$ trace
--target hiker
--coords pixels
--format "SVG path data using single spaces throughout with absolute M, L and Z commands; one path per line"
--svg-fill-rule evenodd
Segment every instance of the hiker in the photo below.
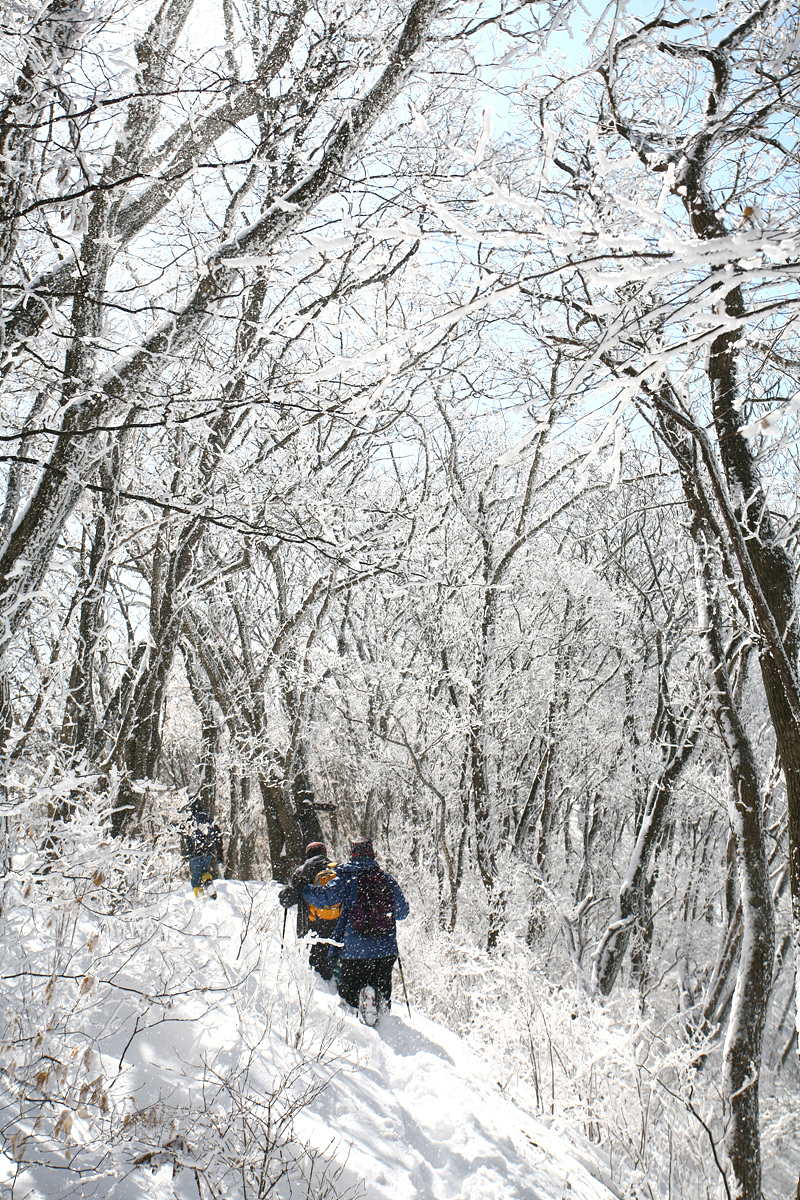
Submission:
M 374 1024 L 379 1014 L 391 1008 L 392 972 L 397 955 L 396 922 L 408 916 L 409 906 L 397 882 L 377 866 L 371 839 L 359 839 L 351 842 L 351 860 L 337 868 L 335 879 L 323 887 L 311 885 L 303 888 L 303 898 L 311 904 L 342 904 L 342 913 L 334 939 L 341 944 L 341 971 L 339 979 L 339 995 L 352 1007 L 358 1009 L 367 1024 Z
M 303 896 L 303 888 L 307 883 L 323 887 L 336 878 L 336 864 L 329 859 L 326 845 L 320 841 L 307 845 L 305 862 L 293 872 L 290 882 L 279 892 L 278 899 L 280 904 L 287 909 L 297 904 L 297 938 L 303 940 L 310 932 L 312 939 L 309 954 L 309 964 L 324 980 L 329 980 L 334 974 L 336 955 L 329 953 L 341 912 L 341 904 L 308 904 Z
M 223 847 L 221 830 L 211 819 L 199 797 L 195 797 L 190 804 L 191 819 L 184 828 L 182 835 L 182 853 L 189 861 L 190 881 L 195 897 L 199 897 L 204 891 L 212 898 L 216 899 L 216 891 L 213 884 L 213 880 L 223 865 Z

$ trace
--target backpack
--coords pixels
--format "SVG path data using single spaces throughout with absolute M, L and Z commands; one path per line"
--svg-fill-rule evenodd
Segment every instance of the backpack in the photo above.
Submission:
M 204 853 L 212 853 L 216 840 L 216 836 L 214 828 L 210 823 L 205 823 L 196 827 L 195 834 L 195 839 L 197 847 Z
M 393 933 L 394 927 L 394 902 L 387 876 L 376 866 L 360 871 L 358 876 L 355 901 L 350 909 L 349 922 L 355 932 L 366 937 L 378 937 Z
M 309 904 L 309 920 L 313 923 L 319 920 L 337 920 L 341 914 L 341 904 L 319 907 L 313 904 Z M 314 884 L 322 887 L 336 878 L 336 872 L 333 864 L 329 863 L 317 873 L 314 879 Z
M 188 852 L 191 857 L 210 854 L 216 857 L 221 857 L 219 844 L 220 832 L 216 826 L 209 822 L 198 822 L 186 838 Z

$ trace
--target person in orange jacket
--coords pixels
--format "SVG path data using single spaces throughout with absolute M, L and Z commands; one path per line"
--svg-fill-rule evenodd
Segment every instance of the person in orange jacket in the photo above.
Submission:
M 315 842 L 306 846 L 306 861 L 293 872 L 290 882 L 279 892 L 278 899 L 280 904 L 287 909 L 297 904 L 297 935 L 300 940 L 312 934 L 309 956 L 310 966 L 324 979 L 329 980 L 334 974 L 335 959 L 329 956 L 330 943 L 333 938 L 341 913 L 341 904 L 318 904 L 304 900 L 302 893 L 304 887 L 309 884 L 324 886 L 336 877 L 336 864 L 328 858 L 327 848 L 323 842 Z

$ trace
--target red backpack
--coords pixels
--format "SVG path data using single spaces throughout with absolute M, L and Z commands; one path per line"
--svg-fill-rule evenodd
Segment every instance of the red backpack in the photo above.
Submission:
M 378 866 L 359 871 L 357 882 L 355 900 L 350 910 L 349 923 L 355 932 L 367 937 L 379 937 L 394 932 L 394 903 L 391 888 L 387 878 Z

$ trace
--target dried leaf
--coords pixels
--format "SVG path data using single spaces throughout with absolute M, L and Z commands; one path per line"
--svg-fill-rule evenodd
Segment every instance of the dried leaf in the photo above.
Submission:
M 70 1137 L 72 1128 L 73 1116 L 69 1110 L 63 1109 L 60 1114 L 52 1135 L 66 1141 Z

